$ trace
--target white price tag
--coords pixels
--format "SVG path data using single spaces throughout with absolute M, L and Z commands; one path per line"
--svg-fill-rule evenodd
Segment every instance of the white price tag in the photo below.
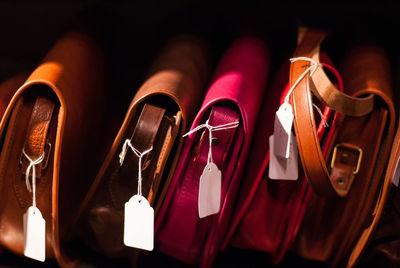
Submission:
M 289 158 L 290 150 L 291 131 L 294 117 L 292 108 L 289 103 L 283 103 L 279 108 L 276 113 L 274 125 L 274 142 L 273 147 L 275 155 L 286 158 Z
M 154 247 L 154 209 L 150 205 L 145 197 L 138 195 L 133 195 L 129 201 L 125 203 L 124 220 L 124 244 L 127 246 L 152 251 Z
M 397 187 L 399 186 L 400 170 L 400 157 L 399 157 L 396 162 L 392 179 L 392 183 Z
M 291 135 L 290 150 L 289 158 L 286 158 L 278 156 L 274 153 L 274 148 L 273 146 L 275 137 L 273 135 L 269 137 L 270 150 L 269 171 L 268 175 L 270 179 L 277 180 L 298 180 L 298 158 L 297 143 L 294 135 Z
M 44 219 L 40 211 L 37 207 L 30 206 L 26 212 L 23 217 L 24 241 L 24 256 L 40 261 L 45 262 L 45 252 L 46 224 Z
M 218 168 L 214 163 L 210 162 L 210 163 L 206 165 L 200 178 L 199 192 L 198 203 L 198 210 L 200 218 L 206 217 L 210 215 L 218 213 L 220 209 L 221 189 L 221 172 Z

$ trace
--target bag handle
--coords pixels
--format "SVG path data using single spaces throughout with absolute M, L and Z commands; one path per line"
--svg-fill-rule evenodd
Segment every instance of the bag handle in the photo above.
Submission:
M 295 115 L 294 124 L 299 151 L 305 174 L 314 191 L 318 194 L 324 196 L 346 196 L 357 172 L 357 166 L 340 166 L 341 171 L 340 174 L 333 172 L 329 174 L 317 134 L 317 126 L 315 122 L 313 111 L 312 93 L 327 106 L 334 110 L 349 116 L 362 116 L 371 112 L 374 107 L 374 95 L 371 94 L 366 97 L 358 98 L 350 96 L 338 90 L 331 82 L 321 67 L 317 67 L 311 78 L 307 73 L 294 89 L 291 95 L 291 99 Z M 320 45 L 327 33 L 316 30 L 306 30 L 303 34 L 295 53 L 295 57 L 308 57 L 314 59 L 319 65 L 319 57 Z M 292 62 L 290 70 L 290 85 L 293 85 L 309 66 L 309 62 L 302 60 Z M 336 148 L 341 155 L 341 150 L 349 151 L 355 154 L 361 161 L 362 153 L 344 144 Z M 335 159 L 333 158 L 332 166 L 335 166 Z M 338 178 L 338 176 L 344 177 L 344 179 Z

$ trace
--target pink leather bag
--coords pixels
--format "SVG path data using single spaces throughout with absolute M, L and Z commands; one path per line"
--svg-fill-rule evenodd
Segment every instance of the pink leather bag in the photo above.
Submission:
M 268 172 L 270 156 L 268 137 L 273 134 L 275 113 L 289 91 L 288 77 L 290 64 L 288 59 L 279 71 L 265 97 L 263 109 L 258 120 L 258 128 L 254 138 L 252 149 L 243 179 L 244 183 L 235 210 L 236 214 L 228 232 L 224 246 L 228 244 L 237 248 L 258 250 L 269 253 L 270 261 L 275 264 L 282 260 L 285 254 L 290 248 L 296 236 L 303 218 L 308 198 L 311 192 L 301 167 L 299 165 L 299 177 L 296 181 L 282 180 L 272 180 L 268 178 Z M 343 89 L 343 84 L 339 74 L 331 65 L 332 63 L 326 55 L 322 54 L 321 58 L 324 68 L 336 77 L 339 88 Z M 334 127 L 325 128 L 320 121 L 318 132 L 320 139 L 324 136 L 329 140 Z M 329 119 L 332 111 L 326 107 L 323 111 L 324 118 Z
M 192 125 L 191 130 L 207 121 L 210 126 L 219 126 L 229 123 L 240 122 L 238 127 L 221 130 L 212 132 L 213 141 L 212 150 L 212 160 L 222 172 L 221 195 L 220 209 L 219 213 L 200 219 L 198 211 L 199 179 L 207 162 L 209 150 L 209 133 L 207 129 L 200 130 L 189 136 L 186 140 L 166 197 L 155 224 L 155 234 L 156 246 L 159 251 L 190 264 L 199 264 L 203 267 L 210 267 L 216 255 L 220 250 L 227 231 L 231 223 L 231 217 L 241 181 L 240 181 L 250 147 L 251 141 L 265 86 L 268 70 L 268 52 L 264 43 L 253 37 L 242 37 L 233 44 L 221 61 L 218 67 L 212 83 L 206 95 L 201 108 Z

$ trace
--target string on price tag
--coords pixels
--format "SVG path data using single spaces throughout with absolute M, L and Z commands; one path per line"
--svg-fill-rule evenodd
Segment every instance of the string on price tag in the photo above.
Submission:
M 32 193 L 32 204 L 23 216 L 24 244 L 24 255 L 30 258 L 40 261 L 45 262 L 45 248 L 46 224 L 44 219 L 40 211 L 36 205 L 36 165 L 40 164 L 43 161 L 44 155 L 43 153 L 38 159 L 33 160 L 27 155 L 23 148 L 23 155 L 28 159 L 29 163 L 25 174 L 26 184 L 28 191 Z M 32 188 L 29 179 L 32 172 Z
M 293 111 L 292 107 L 289 102 L 289 98 L 293 91 L 301 81 L 309 72 L 311 77 L 316 70 L 321 65 L 312 58 L 304 57 L 290 58 L 290 60 L 292 63 L 300 60 L 309 61 L 310 65 L 299 77 L 291 87 L 285 97 L 284 103 L 280 106 L 275 116 L 274 127 L 274 134 L 273 132 L 274 140 L 273 147 L 275 155 L 282 157 L 287 159 L 290 158 L 290 143 L 292 135 L 292 127 L 294 118 Z
M 131 197 L 128 202 L 125 203 L 124 210 L 124 243 L 126 246 L 133 247 L 150 251 L 154 249 L 154 210 L 150 205 L 147 199 L 142 194 L 142 158 L 151 151 L 152 147 L 146 151 L 142 152 L 133 147 L 129 139 L 126 139 L 123 145 L 122 150 L 119 156 L 119 164 L 122 166 L 129 147 L 138 158 L 138 179 L 137 194 Z
M 198 207 L 199 217 L 202 218 L 218 213 L 220 209 L 221 187 L 222 174 L 215 163 L 213 162 L 212 155 L 212 135 L 213 131 L 217 131 L 235 128 L 239 126 L 239 122 L 235 122 L 214 126 L 209 125 L 209 120 L 207 120 L 205 124 L 202 124 L 198 126 L 184 135 L 183 137 L 187 136 L 201 129 L 205 128 L 208 130 L 209 138 L 209 149 L 208 153 L 207 164 L 204 168 L 201 176 L 200 177 L 199 189 L 198 202 Z

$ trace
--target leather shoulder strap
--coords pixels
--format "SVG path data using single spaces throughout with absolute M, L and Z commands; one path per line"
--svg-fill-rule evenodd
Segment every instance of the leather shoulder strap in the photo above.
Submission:
M 146 103 L 143 108 L 142 113 L 138 121 L 132 136 L 132 143 L 134 147 L 139 149 L 141 152 L 155 146 L 157 134 L 162 126 L 162 121 L 164 116 L 166 112 L 166 108 L 162 108 Z M 152 168 L 146 172 L 146 169 L 148 165 L 156 166 L 160 155 L 156 152 L 154 147 L 153 151 L 146 155 L 143 162 L 144 177 L 143 186 L 144 193 L 150 204 L 153 205 L 156 196 L 154 184 L 159 184 L 160 177 L 155 176 L 152 174 L 155 170 L 155 168 Z
M 374 96 L 371 94 L 365 97 L 359 98 L 348 95 L 342 92 L 335 87 L 325 73 L 322 68 L 317 68 L 313 74 L 310 80 L 310 88 L 313 94 L 327 106 L 336 111 L 346 115 L 353 116 L 361 116 L 365 115 L 369 113 L 373 110 L 374 106 Z M 315 60 L 319 63 L 320 62 L 319 57 L 320 46 L 318 45 L 311 56 Z
M 317 128 L 314 117 L 313 110 L 312 93 L 329 107 L 346 115 L 357 116 L 361 116 L 367 114 L 372 111 L 374 106 L 373 95 L 363 98 L 356 98 L 345 94 L 336 89 L 324 72 L 319 66 L 314 73 L 312 79 L 308 74 L 298 84 L 292 93 L 291 98 L 295 114 L 295 119 L 294 124 L 299 151 L 305 173 L 314 191 L 318 194 L 324 196 L 345 196 L 349 192 L 352 179 L 348 180 L 340 186 L 332 183 L 330 177 L 322 152 L 317 132 Z M 311 57 L 319 62 L 319 47 L 325 36 L 325 33 L 317 31 L 307 31 L 299 45 L 295 53 L 295 57 Z M 308 62 L 301 60 L 291 63 L 290 76 L 290 83 L 292 86 L 308 67 Z
M 165 127 L 162 122 L 167 109 L 145 102 L 130 139 L 132 146 L 140 152 L 153 148 L 149 153 L 144 156 L 142 164 L 142 173 L 143 177 L 142 188 L 143 194 L 152 206 L 155 196 L 153 184 L 158 183 L 153 180 L 160 179 L 159 177 L 155 178 L 153 172 L 154 172 L 160 157 L 156 144 L 157 136 L 160 131 L 160 128 Z M 124 189 L 128 186 L 124 184 L 120 185 L 118 182 L 112 179 L 110 194 L 114 204 L 117 207 L 121 207 L 132 195 L 132 189 Z M 136 174 L 138 168 L 137 157 L 134 161 L 129 161 L 125 158 L 124 171 L 118 175 L 121 179 L 128 178 L 132 181 L 129 188 L 132 186 L 135 192 L 137 184 L 136 179 L 131 178 L 131 174 Z M 124 139 L 120 142 L 123 143 Z
M 368 95 L 367 97 L 357 98 L 346 94 L 337 89 L 332 83 L 322 68 L 318 67 L 313 74 L 310 80 L 310 91 L 327 106 L 334 110 L 350 116 L 362 116 L 371 112 L 374 107 L 374 100 L 373 95 Z M 318 63 L 320 63 L 319 55 L 320 53 L 320 45 L 325 38 L 326 33 L 318 30 L 304 30 L 300 33 L 302 35 L 295 53 L 295 57 L 309 57 L 313 59 Z M 300 65 L 303 69 L 302 73 L 308 67 L 307 63 L 300 61 L 299 67 Z

